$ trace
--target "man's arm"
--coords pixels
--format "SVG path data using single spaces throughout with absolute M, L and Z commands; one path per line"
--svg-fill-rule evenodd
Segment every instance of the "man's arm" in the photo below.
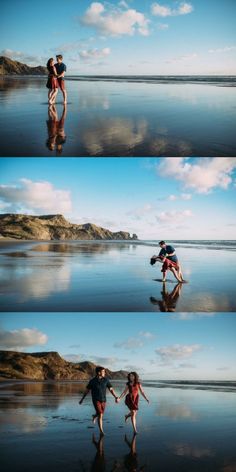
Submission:
M 80 401 L 79 402 L 80 406 L 81 405 L 84 399 L 88 394 L 90 391 L 91 390 L 87 388 Z
M 115 399 L 117 401 L 119 397 L 117 396 L 113 388 L 114 387 L 108 387 L 109 390 L 112 395 Z

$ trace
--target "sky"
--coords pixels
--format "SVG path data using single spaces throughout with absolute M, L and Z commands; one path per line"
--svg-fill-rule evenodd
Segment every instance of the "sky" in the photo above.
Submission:
M 35 215 L 56 214 L 63 214 L 67 220 L 73 223 L 81 224 L 89 222 L 113 231 L 126 231 L 137 234 L 140 239 L 170 240 L 183 239 L 235 239 L 236 218 L 235 205 L 236 181 L 236 158 L 186 158 L 93 158 L 47 159 L 1 158 L 0 163 L 0 213 L 19 213 Z
M 57 314 L 42 313 L 18 314 L 9 313 L 0 315 L 0 349 L 13 350 L 28 352 L 58 351 L 64 359 L 74 362 L 88 360 L 97 364 L 101 364 L 113 371 L 123 369 L 131 371 L 137 370 L 142 379 L 235 380 L 236 374 L 235 362 L 236 354 L 235 336 L 236 318 L 233 314 L 189 314 L 185 313 L 164 315 L 119 313 L 105 314 L 101 313 Z
M 43 65 L 49 57 L 62 52 L 69 74 L 175 74 L 183 75 L 194 74 L 232 75 L 236 73 L 236 32 L 235 28 L 236 0 L 166 0 L 162 1 L 142 0 L 81 1 L 75 0 L 41 0 L 39 4 L 31 0 L 1 0 L 1 40 L 2 48 L 0 54 L 30 65 Z

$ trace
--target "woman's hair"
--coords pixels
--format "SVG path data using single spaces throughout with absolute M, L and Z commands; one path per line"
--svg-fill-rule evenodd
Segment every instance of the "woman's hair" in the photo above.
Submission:
M 134 383 L 135 385 L 139 383 L 139 377 L 137 373 L 135 372 L 131 372 L 127 375 L 128 383 L 129 383 L 131 382 L 130 377 L 132 374 L 134 377 Z
M 47 67 L 48 71 L 51 65 L 52 60 L 53 62 L 53 58 L 49 58 L 49 60 L 47 62 Z

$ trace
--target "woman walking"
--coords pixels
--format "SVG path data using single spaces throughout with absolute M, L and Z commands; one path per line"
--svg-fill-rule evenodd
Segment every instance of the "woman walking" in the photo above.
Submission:
M 139 381 L 139 375 L 135 372 L 130 372 L 127 377 L 128 381 L 125 389 L 118 399 L 119 402 L 126 394 L 125 401 L 126 405 L 130 411 L 129 413 L 125 415 L 125 423 L 130 417 L 132 423 L 133 429 L 135 434 L 137 434 L 136 421 L 136 417 L 138 409 L 139 401 L 139 391 L 149 404 L 149 401 L 145 394 Z
M 47 68 L 49 73 L 47 82 L 46 87 L 49 89 L 48 94 L 48 102 L 50 106 L 56 100 L 54 100 L 56 96 L 58 87 L 57 72 L 54 63 L 54 59 L 52 58 L 50 58 L 47 63 Z

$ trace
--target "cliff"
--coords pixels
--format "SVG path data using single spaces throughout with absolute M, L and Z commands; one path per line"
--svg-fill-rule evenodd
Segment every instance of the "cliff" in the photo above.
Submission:
M 87 380 L 95 375 L 95 364 L 87 361 L 86 362 L 74 363 L 66 361 L 56 352 L 47 352 L 25 353 L 13 351 L 0 351 L 0 378 L 3 380 L 11 379 L 44 380 Z M 122 370 L 115 372 L 106 369 L 107 376 L 112 379 L 125 379 L 128 373 Z
M 0 238 L 11 238 L 21 240 L 103 240 L 136 240 L 138 239 L 136 235 L 130 236 L 130 233 L 124 231 L 114 232 L 90 223 L 79 225 L 70 223 L 65 219 L 63 215 L 53 215 L 35 216 L 19 214 L 0 214 Z
M 4 56 L 0 56 L 0 76 L 7 75 L 47 75 L 48 73 L 47 68 L 42 66 L 32 67 Z

